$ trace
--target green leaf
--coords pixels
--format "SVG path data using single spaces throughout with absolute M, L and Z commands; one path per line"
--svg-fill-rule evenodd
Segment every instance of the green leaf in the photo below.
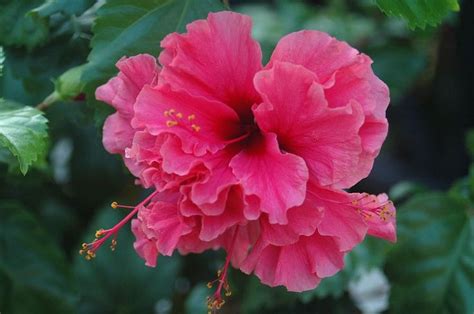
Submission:
M 469 129 L 466 135 L 466 147 L 469 155 L 472 161 L 474 161 L 474 129 Z
M 413 29 L 417 27 L 424 28 L 428 25 L 435 26 L 442 22 L 443 18 L 451 11 L 459 11 L 459 5 L 457 0 L 377 0 L 377 4 L 382 11 L 388 15 L 401 17 L 408 22 L 409 27 Z
M 79 14 L 83 12 L 87 9 L 94 4 L 95 0 L 76 0 L 72 1 L 68 0 L 47 0 L 46 2 L 30 11 L 29 14 L 32 14 L 34 16 L 44 17 L 48 17 L 56 13 L 63 13 L 69 15 Z
M 209 294 L 209 290 L 204 282 L 200 282 L 192 289 L 190 293 L 185 302 L 185 314 L 197 314 L 201 313 L 203 314 L 208 312 L 207 306 L 206 299 Z
M 5 58 L 3 50 L 3 47 L 0 46 L 0 77 L 2 76 L 3 72 L 3 65 Z
M 391 308 L 393 313 L 472 313 L 474 309 L 474 247 L 474 218 L 465 202 L 446 194 L 432 192 L 416 196 L 403 205 L 398 211 L 398 244 L 388 258 L 387 273 L 392 283 Z
M 47 119 L 43 116 L 42 112 L 27 106 L 22 106 L 7 100 L 0 100 L 0 145 L 8 149 L 18 160 L 20 165 L 20 169 L 23 174 L 27 172 L 29 167 L 35 162 L 41 162 L 47 152 L 48 139 L 47 128 Z
M 207 17 L 208 12 L 226 9 L 219 0 L 138 0 L 134 1 L 122 0 L 110 0 L 97 11 L 98 16 L 93 30 L 94 34 L 92 41 L 92 50 L 88 58 L 89 62 L 82 77 L 86 84 L 85 90 L 89 103 L 93 105 L 98 113 L 100 123 L 110 111 L 110 108 L 96 101 L 94 97 L 95 89 L 100 85 L 104 83 L 116 73 L 115 63 L 123 56 L 130 56 L 142 53 L 158 54 L 160 50 L 160 41 L 168 34 L 176 31 L 181 32 L 185 31 L 185 26 L 191 21 Z
M 48 21 L 45 19 L 36 19 L 26 13 L 33 9 L 43 2 L 40 0 L 16 0 L 7 2 L 3 1 L 0 4 L 0 45 L 7 46 L 25 46 L 30 50 L 35 47 L 42 44 L 47 40 L 49 31 L 48 26 Z
M 61 37 L 51 40 L 48 45 L 40 48 L 36 48 L 34 52 L 28 53 L 25 49 L 11 48 L 4 47 L 5 59 L 3 75 L 0 79 L 0 96 L 21 103 L 31 105 L 36 105 L 41 102 L 44 98 L 53 92 L 54 88 L 53 79 L 59 76 L 69 69 L 85 62 L 88 51 L 87 42 L 81 39 L 73 39 Z
M 64 257 L 59 249 L 51 240 L 35 219 L 26 211 L 18 205 L 13 203 L 1 202 L 0 208 L 0 288 L 2 300 L 0 298 L 0 309 L 6 313 L 20 314 L 25 313 L 38 313 L 39 309 L 44 313 L 73 313 L 76 300 L 75 292 L 73 289 L 72 278 Z
M 169 257 L 160 256 L 156 268 L 145 267 L 145 263 L 137 254 L 133 248 L 134 237 L 131 232 L 129 223 L 119 232 L 117 240 L 118 244 L 116 250 L 112 252 L 106 244 L 100 248 L 95 259 L 87 261 L 79 253 L 74 258 L 76 277 L 81 293 L 81 301 L 78 312 L 88 314 L 101 313 L 153 313 L 154 305 L 160 300 L 171 300 L 174 290 L 174 281 L 181 265 L 179 256 Z M 98 213 L 82 241 L 89 242 L 99 228 L 110 228 L 119 221 L 124 213 L 108 207 Z

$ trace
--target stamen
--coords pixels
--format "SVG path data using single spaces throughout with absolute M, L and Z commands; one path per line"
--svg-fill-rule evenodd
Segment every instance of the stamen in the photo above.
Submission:
M 126 223 L 134 217 L 138 210 L 141 206 L 145 206 L 159 191 L 156 191 L 151 194 L 135 207 L 130 206 L 120 205 L 116 202 L 111 203 L 111 208 L 134 208 L 131 212 L 118 223 L 110 229 L 100 229 L 96 231 L 95 235 L 95 239 L 90 243 L 83 243 L 80 251 L 79 249 L 79 254 L 84 256 L 86 260 L 90 260 L 96 257 L 96 251 L 112 236 L 113 236 L 110 247 L 113 252 L 117 245 L 117 240 L 116 240 L 118 232 Z
M 229 283 L 227 281 L 227 273 L 238 232 L 239 226 L 237 226 L 234 231 L 234 232 L 229 252 L 227 254 L 225 263 L 223 268 L 218 270 L 217 273 L 218 278 L 213 281 L 207 283 L 207 288 L 212 288 L 214 283 L 219 282 L 218 286 L 215 292 L 212 297 L 207 297 L 208 314 L 214 313 L 218 310 L 225 304 L 225 300 L 223 299 L 221 293 L 224 289 L 224 295 L 228 297 L 232 294 Z
M 393 203 L 389 200 L 385 202 L 379 203 L 378 202 L 377 196 L 365 194 L 364 193 L 364 197 L 351 202 L 354 207 L 357 206 L 355 209 L 361 215 L 364 220 L 368 221 L 378 217 L 384 222 L 387 222 L 390 218 L 395 216 L 395 212 L 390 209 L 390 207 Z
M 186 117 L 188 121 L 184 121 L 178 122 L 177 120 L 181 119 L 185 116 L 182 112 L 178 112 L 177 113 L 175 109 L 171 109 L 164 111 L 164 116 L 170 118 L 170 120 L 167 120 L 166 123 L 167 127 L 174 127 L 179 125 L 180 126 L 190 131 L 197 132 L 199 132 L 201 128 L 202 127 L 195 123 L 190 124 L 192 123 L 190 122 L 196 119 L 196 115 L 195 114 L 191 114 Z
M 135 207 L 136 206 L 123 205 L 119 204 L 115 201 L 111 203 L 111 207 L 115 209 L 119 208 L 130 209 L 134 209 Z
M 200 130 L 200 126 L 196 125 L 197 124 L 192 124 L 191 127 L 195 132 L 199 132 Z
M 168 127 L 172 127 L 178 125 L 178 122 L 173 120 L 168 120 L 167 119 L 166 124 Z

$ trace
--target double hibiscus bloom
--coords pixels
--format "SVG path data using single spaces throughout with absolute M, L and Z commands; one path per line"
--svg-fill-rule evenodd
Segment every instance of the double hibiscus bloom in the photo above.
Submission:
M 267 65 L 263 67 L 260 45 L 251 37 L 251 19 L 247 16 L 230 12 L 210 13 L 208 18 L 190 23 L 185 34 L 171 33 L 161 43 L 162 51 L 158 58 L 145 54 L 121 59 L 117 64 L 119 74 L 97 90 L 96 97 L 118 110 L 105 121 L 103 143 L 108 152 L 122 155 L 125 164 L 141 185 L 155 191 L 126 217 L 138 216 L 132 222 L 136 250 L 149 266 L 155 266 L 158 255 L 171 255 L 176 249 L 183 254 L 223 248 L 228 256 L 225 266 L 219 274 L 219 288 L 227 288 L 225 277 L 229 263 L 248 274 L 253 273 L 269 286 L 284 285 L 289 291 L 302 291 L 315 288 L 322 279 L 333 275 L 343 268 L 345 255 L 369 234 L 392 241 L 396 240 L 395 209 L 385 194 L 376 196 L 363 193 L 349 193 L 345 191 L 367 176 L 387 134 L 388 126 L 385 114 L 389 101 L 388 87 L 372 72 L 370 58 L 346 44 L 318 31 L 301 31 L 287 35 L 279 41 Z M 100 231 L 97 239 L 117 233 L 115 228 Z M 98 246 L 97 241 L 84 247 L 93 255 Z

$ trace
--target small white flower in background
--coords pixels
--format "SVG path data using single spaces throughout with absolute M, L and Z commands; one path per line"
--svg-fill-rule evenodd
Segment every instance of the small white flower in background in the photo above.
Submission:
M 375 268 L 368 271 L 362 271 L 356 279 L 351 280 L 348 287 L 349 293 L 359 309 L 365 314 L 374 314 L 379 313 L 387 309 L 389 302 L 388 303 L 390 288 L 389 282 L 383 272 L 379 268 Z
M 50 156 L 54 179 L 56 183 L 60 184 L 64 184 L 69 182 L 70 176 L 70 170 L 69 165 L 73 150 L 73 141 L 69 138 L 61 138 L 56 142 L 51 151 Z

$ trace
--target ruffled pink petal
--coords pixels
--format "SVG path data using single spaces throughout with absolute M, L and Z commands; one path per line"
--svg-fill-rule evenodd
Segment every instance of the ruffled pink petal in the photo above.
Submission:
M 300 292 L 313 289 L 318 285 L 321 279 L 311 270 L 311 266 L 306 248 L 298 243 L 286 246 L 263 245 L 258 243 L 253 249 L 246 261 L 242 264 L 241 269 L 244 273 L 250 274 L 253 271 L 258 278 L 265 284 L 273 287 L 281 285 L 286 287 L 288 291 Z M 253 266 L 249 261 L 254 261 Z
M 195 204 L 200 205 L 207 203 L 214 203 L 217 199 L 220 192 L 229 187 L 238 183 L 238 181 L 229 165 L 231 159 L 235 156 L 238 151 L 233 146 L 229 146 L 224 149 L 214 154 L 208 154 L 202 158 L 202 161 L 209 172 L 207 176 L 201 181 L 193 185 L 191 192 L 191 199 Z
M 334 74 L 333 83 L 325 89 L 325 94 L 330 107 L 335 107 L 344 106 L 352 100 L 357 101 L 363 108 L 366 116 L 373 116 L 379 119 L 383 119 L 390 100 L 388 87 L 380 79 L 376 77 L 371 68 L 372 60 L 364 54 L 359 54 L 352 64 L 337 70 Z
M 193 169 L 202 163 L 201 159 L 191 154 L 186 153 L 183 151 L 181 141 L 176 137 L 172 136 L 167 140 L 163 142 L 159 149 L 159 153 L 162 160 L 162 169 L 166 172 L 170 174 L 175 174 L 180 176 L 184 176 L 189 174 Z
M 224 233 L 227 229 L 242 222 L 244 222 L 243 209 L 244 206 L 241 193 L 236 189 L 230 189 L 224 211 L 220 216 L 216 216 L 202 215 L 202 222 L 201 230 L 199 238 L 204 241 L 210 241 L 216 238 L 220 235 Z
M 276 224 L 270 224 L 267 219 L 259 218 L 262 226 L 262 239 L 267 243 L 279 246 L 288 245 L 297 242 L 300 236 L 311 236 L 315 231 L 317 227 L 323 218 L 323 211 L 315 206 L 315 199 L 311 194 L 307 194 L 305 201 L 301 206 L 295 207 L 288 210 L 288 224 L 284 225 Z
M 191 232 L 191 228 L 187 225 L 179 215 L 178 212 L 176 203 L 170 203 L 158 201 L 140 209 L 138 213 L 138 218 L 143 224 L 143 230 L 147 237 L 155 240 L 156 246 L 159 252 L 163 255 L 171 256 L 177 245 L 180 237 Z
M 318 230 L 321 235 L 333 237 L 335 238 L 341 252 L 348 252 L 363 240 L 367 232 L 368 228 L 364 220 L 359 214 L 352 204 L 352 199 L 350 194 L 344 191 L 319 188 L 311 183 L 308 188 L 309 193 L 312 193 L 316 198 L 315 206 L 322 208 L 324 212 L 324 216 L 321 222 L 318 226 Z
M 164 133 L 171 133 L 177 136 L 181 141 L 185 152 L 201 156 L 208 152 L 214 153 L 223 148 L 228 140 L 238 136 L 240 131 L 239 118 L 231 108 L 219 102 L 205 98 L 192 96 L 185 91 L 173 91 L 168 84 L 157 88 L 147 87 L 143 88 L 135 104 L 135 115 L 131 125 L 136 128 L 145 127 L 149 133 L 155 136 Z
M 251 37 L 252 22 L 250 17 L 232 12 L 221 12 L 217 13 L 210 13 L 207 20 L 199 20 L 187 25 L 187 33 L 183 34 L 171 33 L 161 43 L 163 51 L 160 55 L 159 59 L 164 68 L 159 80 L 171 84 L 174 89 L 184 89 L 189 93 L 195 96 L 201 96 L 224 103 L 233 108 L 240 116 L 249 117 L 251 106 L 258 101 L 258 95 L 253 87 L 252 81 L 255 73 L 261 69 L 261 52 L 259 44 Z
M 114 113 L 107 118 L 104 124 L 103 129 L 103 137 L 102 141 L 105 148 L 109 153 L 114 154 L 120 154 L 124 155 L 126 148 L 131 146 L 134 134 L 134 130 L 130 125 L 130 121 L 128 120 L 118 113 Z
M 136 239 L 133 245 L 137 253 L 141 258 L 145 260 L 146 266 L 152 267 L 156 267 L 156 264 L 158 256 L 158 251 L 153 240 L 148 238 L 142 230 L 142 223 L 137 219 L 133 219 L 131 223 L 132 229 L 133 235 L 134 233 Z
M 343 107 L 329 108 L 324 95 L 323 87 L 315 81 L 315 75 L 301 66 L 279 62 L 275 62 L 272 69 L 261 71 L 255 76 L 255 85 L 263 99 L 263 103 L 254 109 L 255 117 L 258 124 L 264 131 L 276 133 L 281 147 L 291 153 L 303 157 L 310 171 L 310 175 L 318 180 L 321 185 L 331 185 L 354 175 L 355 170 L 362 150 L 359 130 L 364 120 L 362 109 L 357 103 L 353 101 Z
M 130 120 L 133 115 L 133 105 L 140 91 L 145 85 L 154 84 L 161 68 L 157 65 L 156 58 L 147 54 L 140 54 L 129 58 L 124 57 L 117 62 L 116 66 L 119 70 L 119 74 L 100 87 L 96 91 L 96 98 L 111 105 L 125 117 Z
M 316 74 L 320 83 L 325 83 L 330 79 L 335 71 L 354 62 L 359 52 L 344 42 L 339 41 L 325 33 L 312 30 L 305 30 L 289 34 L 280 39 L 276 47 L 266 68 L 272 68 L 275 62 L 281 61 L 303 66 Z
M 268 244 L 261 240 L 256 243 L 251 252 L 241 266 L 241 270 L 245 273 L 249 274 L 253 272 L 258 276 L 263 283 L 273 287 L 274 286 L 283 285 L 290 291 L 300 292 L 313 289 L 317 286 L 322 278 L 332 276 L 344 267 L 344 253 L 340 252 L 338 244 L 333 237 L 322 236 L 317 231 L 309 236 L 302 236 L 293 244 L 280 246 Z
M 337 40 L 324 33 L 316 31 L 302 31 L 290 34 L 281 39 L 276 48 L 269 63 L 266 68 L 271 68 L 276 62 L 283 61 L 304 66 L 315 74 L 319 83 L 323 85 L 325 94 L 329 107 L 344 107 L 351 103 L 358 103 L 363 109 L 366 120 L 359 133 L 362 143 L 362 150 L 357 158 L 353 158 L 352 175 L 342 177 L 338 182 L 334 182 L 333 186 L 339 188 L 347 188 L 352 186 L 368 175 L 373 165 L 374 160 L 387 134 L 387 123 L 385 119 L 385 112 L 389 103 L 389 92 L 387 86 L 374 75 L 371 66 L 372 60 L 367 56 L 359 52 L 345 43 Z M 371 126 L 366 127 L 365 123 L 371 124 L 375 119 L 379 125 L 380 131 L 376 138 L 365 138 L 366 132 L 362 131 L 373 127 Z
M 270 223 L 275 223 L 286 224 L 288 221 L 286 215 L 287 210 L 292 207 L 301 205 L 305 199 L 306 187 L 306 183 L 308 179 L 308 171 L 305 163 L 303 159 L 295 155 L 281 152 L 275 134 L 269 133 L 259 135 L 255 135 L 248 146 L 231 160 L 230 165 L 235 175 L 240 180 L 246 195 L 257 195 L 260 199 L 261 212 L 268 213 Z
M 324 278 L 332 276 L 342 269 L 344 266 L 344 253 L 340 252 L 338 243 L 334 237 L 320 235 L 317 231 L 311 237 L 302 237 L 300 241 L 301 245 L 304 245 L 308 254 L 312 272 L 316 274 L 320 278 Z

